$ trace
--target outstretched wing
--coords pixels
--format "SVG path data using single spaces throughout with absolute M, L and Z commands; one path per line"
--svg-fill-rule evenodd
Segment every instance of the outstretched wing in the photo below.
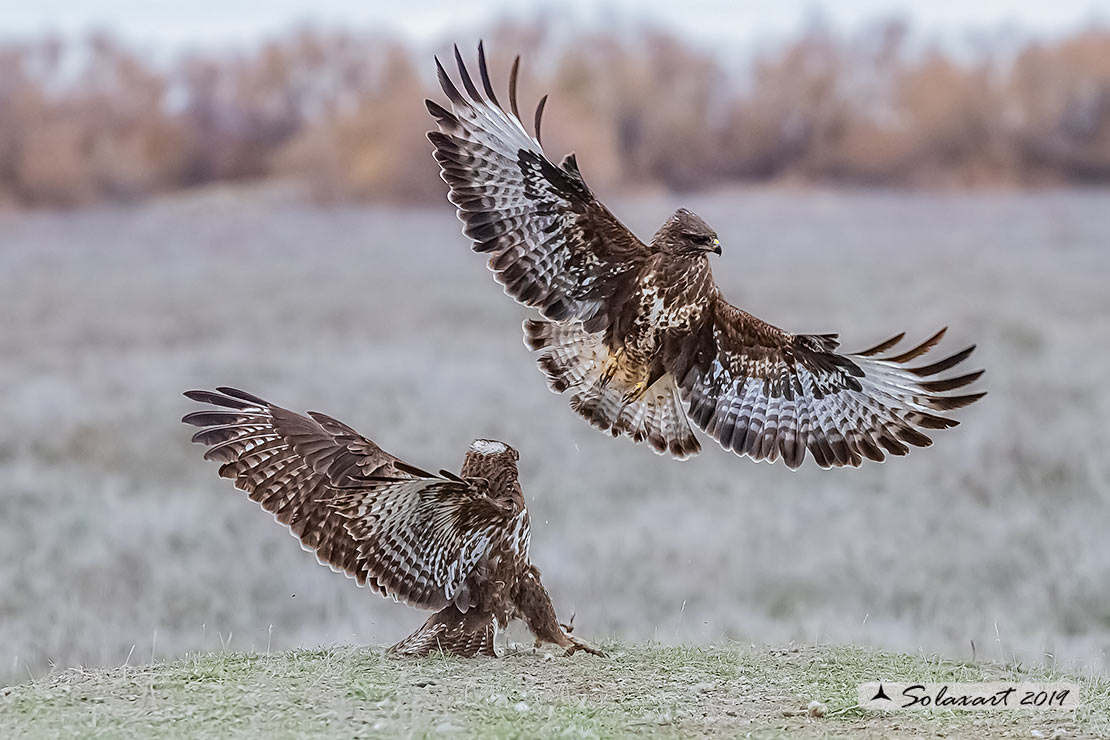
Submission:
M 483 46 L 479 44 L 479 71 L 483 92 L 475 86 L 456 47 L 455 58 L 465 94 L 461 93 L 437 59 L 439 81 L 450 102 L 451 111 L 430 100 L 426 102 L 440 129 L 429 133 L 444 180 L 450 185 L 449 200 L 454 203 L 475 251 L 489 253 L 489 266 L 508 294 L 554 321 L 583 320 L 589 331 L 600 331 L 608 325 L 607 304 L 627 276 L 649 256 L 650 250 L 626 228 L 594 196 L 580 174 L 573 153 L 557 166 L 545 157 L 539 142 L 540 121 L 546 97 L 540 101 L 535 117 L 536 137 L 529 136 L 521 121 L 515 97 L 519 56 L 513 66 L 509 87 L 510 113 L 499 104 L 487 70 Z
M 299 415 L 232 387 L 213 391 L 188 391 L 185 396 L 220 408 L 187 414 L 182 421 L 201 428 L 192 439 L 209 447 L 204 458 L 221 461 L 220 475 L 229 478 L 297 537 L 305 549 L 314 551 L 319 561 L 386 595 L 422 608 L 438 609 L 454 598 L 460 582 L 470 571 L 486 530 L 455 533 L 453 538 L 425 528 L 431 520 L 449 530 L 453 521 L 464 528 L 488 513 L 492 519 L 506 515 L 500 506 L 481 497 L 466 481 L 439 477 L 404 463 L 346 425 L 323 414 Z M 352 519 L 336 507 L 353 495 L 368 500 L 379 495 L 386 514 L 378 518 L 387 528 L 374 540 L 352 534 Z M 456 550 L 436 551 L 435 542 L 452 547 L 462 542 Z
M 963 362 L 972 352 L 974 345 L 927 366 L 908 367 L 908 363 L 925 354 L 942 339 L 944 329 L 914 348 L 897 355 L 879 356 L 901 342 L 902 334 L 862 352 L 838 355 L 836 335 L 795 335 L 786 333 L 716 297 L 712 320 L 707 323 L 694 356 L 670 360 L 692 420 L 725 448 L 757 460 L 776 460 L 780 455 L 791 469 L 801 466 L 807 449 L 820 467 L 859 466 L 864 458 L 882 462 L 887 454 L 906 455 L 910 446 L 925 447 L 932 443 L 926 432 L 956 426 L 959 422 L 942 414 L 970 404 L 986 394 L 946 395 L 975 381 L 983 370 L 944 379 L 925 380 Z
M 373 568 L 379 590 L 411 605 L 435 610 L 459 599 L 459 606 L 465 611 L 469 604 L 469 595 L 463 591 L 465 582 L 476 566 L 511 530 L 511 521 L 519 511 L 510 504 L 495 502 L 475 480 L 424 478 L 412 480 L 387 479 L 361 484 L 336 496 L 329 504 L 346 520 L 347 533 L 357 544 L 358 552 Z

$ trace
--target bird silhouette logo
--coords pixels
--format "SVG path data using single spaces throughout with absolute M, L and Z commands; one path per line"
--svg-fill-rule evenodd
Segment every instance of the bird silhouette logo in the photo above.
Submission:
M 882 683 L 880 683 L 878 690 L 875 695 L 871 699 L 871 701 L 881 700 L 892 701 L 888 695 L 886 694 Z

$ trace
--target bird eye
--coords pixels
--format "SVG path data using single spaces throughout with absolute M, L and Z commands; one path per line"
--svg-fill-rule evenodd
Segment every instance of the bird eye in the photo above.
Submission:
M 710 241 L 710 236 L 699 234 L 688 233 L 684 236 L 692 242 L 699 245 L 708 245 Z

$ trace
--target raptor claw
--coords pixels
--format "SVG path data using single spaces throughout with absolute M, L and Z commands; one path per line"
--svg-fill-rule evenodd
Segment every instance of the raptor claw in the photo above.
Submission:
M 564 653 L 565 657 L 569 657 L 579 650 L 600 657 L 607 657 L 605 653 L 586 642 L 577 638 L 568 635 L 571 644 Z
M 640 380 L 623 396 L 623 403 L 628 404 L 637 401 L 645 392 L 647 389 L 646 381 Z
M 608 385 L 615 375 L 621 362 L 623 355 L 623 349 L 612 354 L 605 360 L 600 377 L 599 386 L 604 387 Z

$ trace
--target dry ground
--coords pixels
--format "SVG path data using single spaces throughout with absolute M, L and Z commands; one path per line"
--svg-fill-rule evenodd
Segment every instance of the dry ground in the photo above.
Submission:
M 941 710 L 885 713 L 855 710 L 855 687 L 860 682 L 893 676 L 923 681 L 1048 680 L 1061 678 L 1057 672 L 954 663 L 934 657 L 914 657 L 858 648 L 631 647 L 610 643 L 608 659 L 549 657 L 529 650 L 498 660 L 439 657 L 401 661 L 385 658 L 380 650 L 342 648 L 273 654 L 215 653 L 138 667 L 66 672 L 0 691 L 0 737 L 32 740 L 74 738 L 286 738 L 453 737 L 513 738 L 646 736 L 663 738 L 714 735 L 730 737 L 869 740 L 909 738 L 1096 738 L 1110 734 L 1110 683 L 1103 679 L 1081 679 L 1082 707 L 1076 710 L 967 712 Z M 815 699 L 826 704 L 828 715 L 813 717 L 805 709 Z
M 681 465 L 593 431 L 548 390 L 520 340 L 521 310 L 500 293 L 448 210 L 317 209 L 288 199 L 216 191 L 126 210 L 0 216 L 0 520 L 0 682 L 40 677 L 55 665 L 113 665 L 222 647 L 258 651 L 336 643 L 383 644 L 407 634 L 423 617 L 359 589 L 313 562 L 292 539 L 203 462 L 178 419 L 190 406 L 179 394 L 187 388 L 234 384 L 296 409 L 311 408 L 337 415 L 419 466 L 456 466 L 472 437 L 501 437 L 521 449 L 524 487 L 533 515 L 533 554 L 564 617 L 575 611 L 582 637 L 671 644 L 833 642 L 1105 672 L 1110 641 L 1110 383 L 1110 210 L 1107 192 L 951 195 L 732 192 L 684 200 L 719 229 L 725 248 L 714 270 L 732 300 L 797 332 L 840 330 L 847 349 L 858 349 L 903 329 L 918 338 L 947 323 L 953 351 L 974 340 L 988 395 L 931 448 L 881 466 L 831 472 L 753 464 L 708 446 L 700 457 Z M 645 237 L 680 201 L 661 197 L 612 205 Z

